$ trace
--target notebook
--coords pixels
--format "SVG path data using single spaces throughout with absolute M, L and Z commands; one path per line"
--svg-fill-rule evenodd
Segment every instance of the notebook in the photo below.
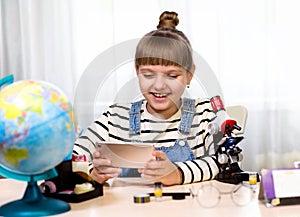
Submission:
M 300 189 L 299 185 L 300 181 L 300 168 L 284 168 L 282 169 L 261 169 L 261 178 L 260 187 L 259 198 L 266 206 L 275 207 L 273 206 L 300 204 Z

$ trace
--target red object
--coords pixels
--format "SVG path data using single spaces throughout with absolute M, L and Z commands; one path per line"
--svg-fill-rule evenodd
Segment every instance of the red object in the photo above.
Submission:
M 210 99 L 210 100 L 213 110 L 215 113 L 221 110 L 225 110 L 224 105 L 220 96 L 215 96 Z
M 239 130 L 242 129 L 238 126 L 236 121 L 234 120 L 229 119 L 229 120 L 224 121 L 221 126 L 221 132 L 224 134 L 229 134 L 235 129 Z
M 86 162 L 87 160 L 85 155 L 77 155 L 73 154 L 72 157 L 72 161 L 79 162 Z

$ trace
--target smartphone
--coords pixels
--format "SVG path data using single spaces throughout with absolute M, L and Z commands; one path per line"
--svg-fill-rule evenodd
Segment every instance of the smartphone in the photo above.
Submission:
M 153 149 L 154 151 L 154 147 L 152 144 L 132 142 L 111 142 L 101 141 L 103 142 L 98 142 L 98 145 L 101 146 L 102 150 L 102 154 L 111 160 L 112 164 L 112 166 L 124 168 L 143 168 L 147 161 L 154 158 L 152 155 Z

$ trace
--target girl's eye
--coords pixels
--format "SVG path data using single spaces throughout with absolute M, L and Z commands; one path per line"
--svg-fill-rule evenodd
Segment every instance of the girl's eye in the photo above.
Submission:
M 143 76 L 146 78 L 153 78 L 154 76 L 154 74 L 152 73 L 143 73 Z
M 172 79 L 175 79 L 179 76 L 174 74 L 173 74 L 169 74 L 168 77 Z

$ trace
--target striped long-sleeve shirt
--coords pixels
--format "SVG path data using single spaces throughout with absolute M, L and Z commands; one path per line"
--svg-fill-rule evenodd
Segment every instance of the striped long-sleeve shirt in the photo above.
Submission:
M 129 135 L 129 111 L 132 104 L 115 104 L 111 106 L 104 112 L 100 118 L 95 120 L 76 141 L 73 152 L 76 154 L 86 155 L 92 168 L 92 154 L 95 150 L 97 141 L 120 141 L 124 142 L 137 141 L 142 141 L 146 143 L 151 143 L 156 147 L 168 147 L 174 145 L 176 140 L 185 138 L 189 145 L 195 157 L 195 160 L 180 162 L 174 162 L 177 166 L 182 174 L 183 179 L 182 184 L 202 181 L 212 179 L 219 173 L 219 169 L 215 155 L 215 146 L 212 137 L 207 130 L 207 125 L 216 117 L 212 110 L 210 100 L 208 99 L 197 99 L 195 103 L 195 112 L 190 133 L 186 135 L 179 132 L 179 127 L 181 119 L 181 109 L 171 117 L 165 120 L 159 119 L 147 112 L 145 100 L 141 107 L 141 115 L 140 119 L 141 129 L 139 135 Z

